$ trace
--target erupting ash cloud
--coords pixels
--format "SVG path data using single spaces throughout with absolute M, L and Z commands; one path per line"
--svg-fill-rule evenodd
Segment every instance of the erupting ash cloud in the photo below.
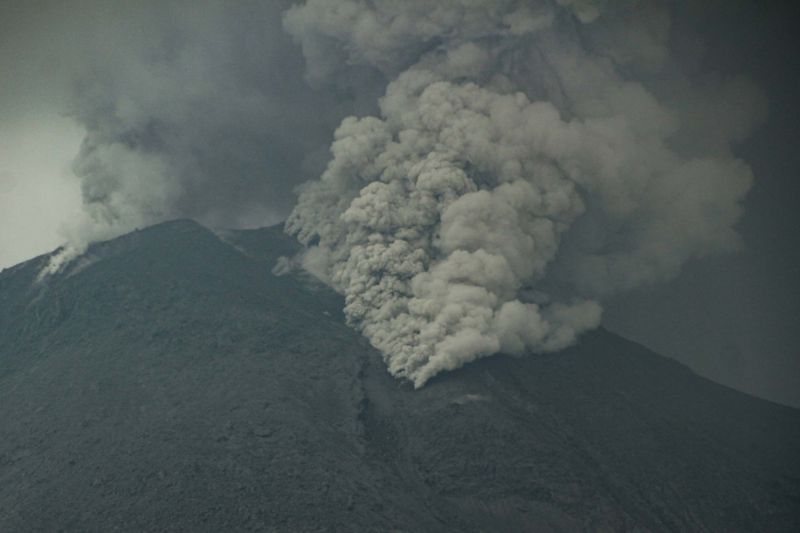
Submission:
M 305 184 L 285 227 L 305 245 L 304 266 L 346 296 L 346 317 L 382 352 L 392 373 L 421 386 L 437 373 L 498 352 L 513 354 L 558 351 L 599 323 L 604 296 L 672 278 L 693 257 L 737 247 L 735 225 L 752 178 L 749 168 L 732 155 L 731 144 L 743 140 L 764 114 L 764 100 L 748 80 L 715 78 L 694 59 L 697 39 L 671 20 L 676 3 L 651 0 L 322 0 L 230 3 L 208 0 L 195 10 L 182 2 L 146 2 L 117 10 L 93 6 L 64 30 L 74 51 L 65 61 L 76 82 L 66 107 L 87 133 L 73 168 L 81 180 L 84 214 L 68 226 L 69 244 L 42 273 L 54 272 L 91 242 L 168 218 L 191 217 L 213 226 L 261 226 L 286 216 L 296 184 L 321 172 L 321 179 Z M 321 163 L 332 131 L 338 123 L 326 170 Z M 53 20 L 69 18 L 55 7 Z
M 314 92 L 303 79 L 303 56 L 280 25 L 289 0 L 267 2 L 204 0 L 197 2 L 144 0 L 110 7 L 107 2 L 84 2 L 78 10 L 60 3 L 47 6 L 47 26 L 55 42 L 69 43 L 69 53 L 61 54 L 66 79 L 64 111 L 85 129 L 85 139 L 72 167 L 80 179 L 84 212 L 66 224 L 67 247 L 51 261 L 46 273 L 55 271 L 83 250 L 89 242 L 112 237 L 152 223 L 178 217 L 191 217 L 211 226 L 238 227 L 262 226 L 285 219 L 294 200 L 293 189 L 297 184 L 319 174 L 323 165 L 314 163 L 314 154 L 324 151 L 337 122 L 357 108 L 347 90 Z
M 600 322 L 602 296 L 671 278 L 691 257 L 736 248 L 738 241 L 734 226 L 752 179 L 749 168 L 731 155 L 730 144 L 744 137 L 765 111 L 758 91 L 745 80 L 697 79 L 670 55 L 670 9 L 667 3 L 645 1 L 521 0 L 308 0 L 285 13 L 284 28 L 302 45 L 309 81 L 320 86 L 365 66 L 381 73 L 388 82 L 376 116 L 346 118 L 336 130 L 331 159 L 320 179 L 305 185 L 285 228 L 307 246 L 303 265 L 345 295 L 347 317 L 383 354 L 391 372 L 421 386 L 438 373 L 498 352 L 514 354 L 558 351 Z

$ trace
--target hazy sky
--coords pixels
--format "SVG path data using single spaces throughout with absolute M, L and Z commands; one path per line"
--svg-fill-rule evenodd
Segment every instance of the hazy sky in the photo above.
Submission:
M 190 2 L 139 2 L 122 7 L 118 2 L 84 1 L 65 6 L 64 2 L 4 1 L 0 11 L 0 269 L 53 249 L 80 223 L 81 183 L 71 167 L 84 143 L 75 171 L 85 176 L 83 195 L 115 216 L 132 205 L 153 215 L 147 220 L 186 215 L 212 225 L 256 226 L 280 221 L 293 207 L 292 187 L 317 175 L 323 167 L 334 128 L 345 114 L 372 112 L 385 81 L 378 72 L 355 69 L 325 86 L 312 86 L 305 81 L 303 55 L 281 28 L 280 14 L 290 2 L 206 2 L 202 10 Z M 675 282 L 615 298 L 606 308 L 606 325 L 729 385 L 778 401 L 800 405 L 800 254 L 797 243 L 800 155 L 795 145 L 798 138 L 800 81 L 794 55 L 798 10 L 784 2 L 716 2 L 717 8 L 699 10 L 690 23 L 700 30 L 705 51 L 702 68 L 725 75 L 744 74 L 757 83 L 769 102 L 768 120 L 748 140 L 736 146 L 736 153 L 751 165 L 756 179 L 745 203 L 746 211 L 738 227 L 746 246 L 741 252 L 690 263 Z M 148 185 L 135 189 L 119 182 L 120 164 Z M 148 157 L 128 158 L 133 151 Z
M 55 247 L 63 240 L 58 234 L 58 225 L 81 206 L 78 180 L 71 176 L 70 163 L 76 154 L 83 136 L 83 129 L 70 118 L 64 116 L 64 97 L 66 72 L 59 60 L 63 43 L 48 42 L 47 34 L 60 33 L 59 40 L 68 32 L 66 28 L 54 28 L 48 15 L 20 2 L 4 2 L 0 8 L 0 153 L 0 268 L 9 266 Z
M 737 69 L 752 77 L 769 100 L 769 119 L 747 141 L 737 146 L 737 153 L 752 166 L 755 182 L 745 201 L 745 213 L 738 226 L 745 246 L 741 252 L 691 263 L 675 282 L 618 298 L 607 307 L 606 320 L 608 326 L 688 364 L 700 372 L 739 389 L 800 407 L 800 231 L 797 203 L 800 198 L 800 154 L 795 145 L 800 136 L 800 70 L 796 66 L 797 26 L 800 21 L 800 5 L 777 2 L 730 2 L 730 8 L 716 11 L 717 16 L 703 21 L 708 63 L 726 71 Z

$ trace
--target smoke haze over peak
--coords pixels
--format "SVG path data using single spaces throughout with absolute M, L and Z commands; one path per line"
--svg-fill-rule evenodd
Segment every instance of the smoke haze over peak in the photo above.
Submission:
M 3 80 L 18 107 L 33 107 L 45 102 L 71 118 L 85 131 L 81 147 L 72 164 L 72 171 L 79 180 L 83 206 L 82 214 L 67 219 L 61 230 L 70 245 L 80 250 L 87 243 L 170 218 L 191 217 L 213 226 L 251 227 L 274 223 L 286 217 L 293 200 L 292 188 L 319 173 L 332 127 L 346 114 L 358 111 L 357 95 L 345 87 L 337 91 L 315 92 L 303 79 L 302 56 L 281 27 L 281 15 L 290 2 L 143 2 L 121 5 L 98 1 L 85 3 L 78 11 L 57 2 L 41 2 L 39 15 L 32 16 L 22 3 L 5 8 L 35 21 L 48 38 L 31 44 L 17 27 L 10 27 L 3 57 L 7 69 L 21 72 L 20 80 Z M 37 83 L 43 69 L 48 69 L 50 89 Z

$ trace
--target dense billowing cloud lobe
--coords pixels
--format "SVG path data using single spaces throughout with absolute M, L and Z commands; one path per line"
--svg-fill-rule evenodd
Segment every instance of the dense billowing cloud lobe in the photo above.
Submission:
M 752 178 L 749 168 L 733 156 L 730 144 L 743 140 L 765 112 L 761 94 L 745 78 L 716 78 L 672 50 L 677 41 L 684 56 L 696 41 L 672 27 L 673 2 L 621 0 L 322 0 L 230 3 L 205 0 L 201 8 L 176 0 L 109 9 L 99 2 L 67 32 L 73 50 L 64 69 L 76 78 L 66 107 L 87 134 L 73 167 L 81 182 L 84 212 L 67 226 L 69 245 L 52 259 L 44 275 L 82 252 L 87 243 L 169 218 L 190 217 L 210 225 L 239 227 L 269 224 L 286 215 L 296 184 L 322 172 L 321 179 L 305 184 L 286 226 L 306 247 L 303 266 L 346 296 L 346 317 L 383 353 L 391 372 L 421 386 L 437 373 L 498 352 L 513 354 L 558 351 L 599 323 L 603 297 L 674 277 L 689 258 L 737 248 L 736 222 Z
M 376 116 L 346 118 L 336 130 L 331 159 L 320 179 L 304 186 L 286 227 L 306 246 L 304 266 L 345 295 L 347 317 L 383 354 L 391 372 L 421 386 L 438 373 L 498 352 L 514 354 L 558 351 L 600 323 L 602 296 L 673 278 L 689 258 L 737 247 L 735 225 L 752 178 L 749 168 L 731 155 L 730 144 L 746 135 L 764 112 L 758 91 L 745 80 L 693 80 L 670 55 L 670 13 L 668 3 L 642 2 L 475 0 L 409 1 L 309 0 L 287 11 L 283 26 L 303 48 L 307 79 L 317 87 L 345 77 L 355 69 L 372 68 L 388 81 Z

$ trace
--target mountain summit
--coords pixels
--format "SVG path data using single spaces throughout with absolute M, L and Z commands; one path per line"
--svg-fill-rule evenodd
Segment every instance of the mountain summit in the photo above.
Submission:
M 161 224 L 94 246 L 64 271 L 37 282 L 46 255 L 0 273 L 0 531 L 798 531 L 800 526 L 800 412 L 740 393 L 696 376 L 685 367 L 602 329 L 584 336 L 577 346 L 551 356 L 491 357 L 434 378 L 420 391 L 389 376 L 378 353 L 343 321 L 341 297 L 303 274 L 272 275 L 278 257 L 293 254 L 297 245 L 278 228 L 215 233 L 189 220 Z

